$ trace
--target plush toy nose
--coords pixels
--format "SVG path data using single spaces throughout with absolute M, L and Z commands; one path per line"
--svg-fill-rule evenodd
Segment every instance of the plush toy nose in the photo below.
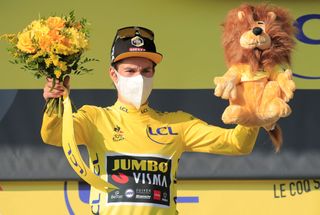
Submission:
M 259 27 L 254 27 L 253 30 L 252 30 L 254 34 L 258 36 L 259 35 L 263 32 L 263 29 Z

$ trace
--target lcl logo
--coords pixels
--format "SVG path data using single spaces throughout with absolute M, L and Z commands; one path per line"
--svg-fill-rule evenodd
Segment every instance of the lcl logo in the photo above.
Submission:
M 164 143 L 166 142 L 158 142 L 160 141 L 156 140 L 158 138 L 156 137 L 171 136 L 176 136 L 179 134 L 176 132 L 174 132 L 173 128 L 170 126 L 166 126 L 155 128 L 155 129 L 149 126 L 147 126 L 146 131 L 148 138 L 154 142 L 160 144 L 166 145 L 174 143 L 172 141 L 170 142 Z
M 311 45 L 320 45 L 320 38 L 317 39 L 313 39 L 307 36 L 304 31 L 303 28 L 304 25 L 308 22 L 312 20 L 320 20 L 320 14 L 308 14 L 301 16 L 296 19 L 295 25 L 298 31 L 296 35 L 297 40 L 298 40 L 303 43 Z M 299 78 L 312 80 L 319 79 L 320 79 L 320 76 L 309 76 L 293 73 L 294 76 Z
M 150 127 L 148 126 L 147 128 L 150 135 L 178 135 L 178 133 L 173 132 L 173 131 L 172 127 L 168 126 L 161 127 L 157 128 L 154 130 Z
M 298 40 L 304 43 L 312 45 L 320 45 L 320 38 L 318 39 L 314 39 L 310 38 L 304 33 L 303 28 L 304 24 L 311 20 L 320 20 L 320 14 L 308 14 L 301 16 L 298 18 L 297 19 L 295 25 L 297 27 L 298 31 L 296 37 Z

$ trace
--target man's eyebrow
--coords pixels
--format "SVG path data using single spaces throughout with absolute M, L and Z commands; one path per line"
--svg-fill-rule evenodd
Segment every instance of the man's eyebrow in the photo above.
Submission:
M 139 68 L 130 66 L 124 66 L 125 67 L 122 69 L 126 70 L 136 70 Z M 147 66 L 145 67 L 144 67 L 141 69 L 142 71 L 152 69 L 154 68 L 151 66 Z
M 126 70 L 133 70 L 138 69 L 136 67 L 126 66 L 125 65 L 123 69 Z
M 146 70 L 153 69 L 153 67 L 152 66 L 148 66 L 143 68 L 142 69 L 142 70 Z

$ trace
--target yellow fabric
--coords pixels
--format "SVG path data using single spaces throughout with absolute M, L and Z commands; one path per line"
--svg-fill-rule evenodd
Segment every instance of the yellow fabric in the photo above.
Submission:
M 64 107 L 62 133 L 62 144 L 65 155 L 71 166 L 78 175 L 85 181 L 89 184 L 93 186 L 103 192 L 109 192 L 117 188 L 111 184 L 102 179 L 93 173 L 87 166 L 83 160 L 80 153 L 75 140 L 74 135 L 73 120 L 71 102 L 68 96 L 63 100 Z
M 91 187 L 90 201 L 92 213 L 109 214 L 131 214 L 135 215 L 146 214 L 168 215 L 176 213 L 176 205 L 174 201 L 177 192 L 176 187 L 176 176 L 179 158 L 183 152 L 202 152 L 219 154 L 238 155 L 247 154 L 251 152 L 258 134 L 258 128 L 251 128 L 238 125 L 235 129 L 225 129 L 210 125 L 182 111 L 167 113 L 158 112 L 146 105 L 137 110 L 133 107 L 117 102 L 112 106 L 105 108 L 90 106 L 84 106 L 73 116 L 75 137 L 77 143 L 86 145 L 88 149 L 90 158 L 89 162 L 91 170 L 97 175 L 120 188 L 107 194 Z M 61 119 L 55 116 L 48 117 L 45 113 L 41 133 L 44 142 L 52 145 L 61 146 Z

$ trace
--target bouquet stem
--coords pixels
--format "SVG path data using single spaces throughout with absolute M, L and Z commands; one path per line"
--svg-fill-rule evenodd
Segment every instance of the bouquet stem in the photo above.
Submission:
M 63 112 L 62 108 L 63 108 L 62 104 L 63 106 L 62 101 L 62 97 L 59 97 L 58 100 L 58 117 L 61 118 L 63 113 L 61 112 Z
M 47 100 L 43 109 L 43 113 L 44 111 L 50 118 L 52 115 L 53 114 L 57 114 L 58 118 L 62 118 L 63 114 L 64 107 L 63 106 L 63 98 L 62 96 L 58 98 L 51 98 Z M 73 112 L 77 112 L 77 109 L 73 102 L 71 100 L 72 110 Z

